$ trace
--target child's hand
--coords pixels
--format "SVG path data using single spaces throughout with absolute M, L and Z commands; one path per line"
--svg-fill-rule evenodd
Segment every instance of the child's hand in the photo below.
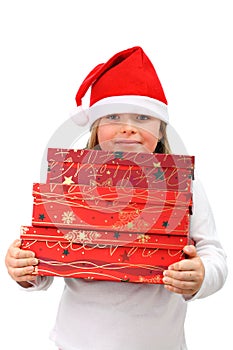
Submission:
M 5 259 L 5 263 L 8 270 L 9 275 L 17 282 L 18 282 L 27 288 L 27 282 L 34 281 L 37 276 L 31 274 L 35 271 L 35 267 L 38 263 L 38 259 L 35 258 L 34 252 L 27 250 L 23 250 L 19 248 L 21 244 L 20 240 L 15 240 L 8 250 Z
M 188 259 L 185 259 L 179 262 L 173 264 L 168 267 L 168 270 L 164 271 L 164 279 L 163 277 L 164 287 L 168 290 L 180 294 L 185 294 L 194 295 L 200 288 L 202 284 L 204 277 L 205 271 L 204 266 L 200 258 L 197 254 L 196 248 L 192 244 L 183 248 L 184 253 L 188 255 Z

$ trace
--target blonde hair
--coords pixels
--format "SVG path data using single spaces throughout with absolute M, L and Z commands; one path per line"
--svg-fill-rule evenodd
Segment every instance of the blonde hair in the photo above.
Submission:
M 168 140 L 166 129 L 167 124 L 163 121 L 161 121 L 160 127 L 160 131 L 162 136 L 157 145 L 155 151 L 154 149 L 154 153 L 161 153 L 170 154 L 171 152 L 170 146 Z M 100 120 L 101 119 L 97 119 L 93 124 L 90 131 L 91 131 L 90 137 L 87 143 L 86 149 L 101 149 L 99 145 L 98 136 L 98 128 Z

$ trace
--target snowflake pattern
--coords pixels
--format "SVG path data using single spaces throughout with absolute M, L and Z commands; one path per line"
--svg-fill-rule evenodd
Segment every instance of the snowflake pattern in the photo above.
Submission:
M 76 219 L 74 213 L 71 211 L 66 211 L 68 212 L 64 212 L 62 215 L 62 220 L 64 224 L 72 224 L 74 220 L 75 221 Z
M 74 243 L 93 243 L 93 242 L 101 237 L 101 234 L 96 231 L 75 230 L 73 230 L 71 231 L 70 231 L 64 235 L 64 238 Z

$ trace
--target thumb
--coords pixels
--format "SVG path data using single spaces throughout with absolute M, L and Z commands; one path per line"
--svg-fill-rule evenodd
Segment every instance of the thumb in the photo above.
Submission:
M 188 255 L 189 258 L 192 258 L 197 256 L 197 252 L 195 246 L 191 245 L 188 245 L 183 248 L 183 252 L 187 255 Z
M 13 246 L 17 248 L 20 248 L 21 244 L 21 240 L 20 239 L 16 239 L 13 243 Z

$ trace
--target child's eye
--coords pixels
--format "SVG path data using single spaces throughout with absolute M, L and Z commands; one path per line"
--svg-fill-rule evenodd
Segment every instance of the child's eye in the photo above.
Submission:
M 119 118 L 119 115 L 112 114 L 114 115 L 108 115 L 106 118 L 110 120 L 119 120 L 120 116 Z
M 138 115 L 137 118 L 139 120 L 148 120 L 151 118 L 149 116 L 143 115 Z

